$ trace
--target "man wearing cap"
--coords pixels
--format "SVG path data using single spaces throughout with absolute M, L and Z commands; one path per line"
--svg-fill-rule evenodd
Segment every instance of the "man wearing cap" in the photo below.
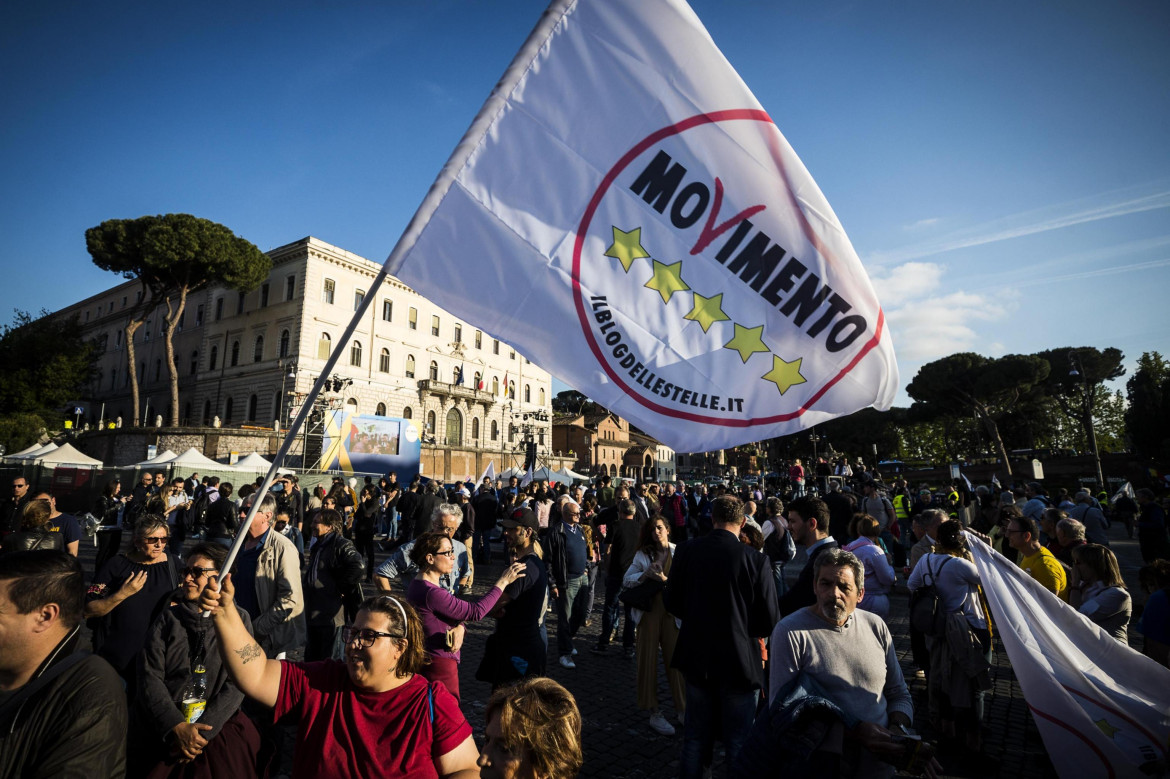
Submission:
M 491 683 L 493 689 L 520 678 L 545 675 L 546 651 L 542 627 L 548 600 L 548 572 L 535 547 L 539 526 L 535 513 L 529 508 L 516 508 L 502 520 L 504 542 L 511 561 L 525 563 L 525 572 L 505 589 L 495 609 L 496 629 L 485 643 L 483 659 L 476 674 L 478 680 Z
M 561 522 L 549 528 L 546 538 L 548 546 L 548 562 L 552 583 L 552 595 L 555 600 L 558 620 L 557 639 L 560 665 L 566 668 L 576 668 L 572 656 L 575 652 L 572 641 L 585 619 L 588 594 L 588 565 L 590 557 L 589 543 L 580 525 L 580 506 L 570 500 L 566 500 L 561 509 Z

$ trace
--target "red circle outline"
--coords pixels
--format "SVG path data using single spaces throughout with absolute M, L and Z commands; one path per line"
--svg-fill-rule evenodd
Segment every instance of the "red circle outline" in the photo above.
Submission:
M 879 307 L 875 333 L 845 367 L 795 411 L 763 418 L 735 419 L 715 418 L 663 406 L 632 390 L 609 364 L 593 334 L 580 286 L 580 265 L 584 239 L 600 202 L 618 175 L 650 146 L 665 138 L 699 126 L 727 121 L 748 120 L 775 124 L 765 111 L 754 109 L 732 109 L 696 115 L 652 133 L 623 155 L 602 180 L 582 216 L 574 243 L 572 274 L 573 293 L 580 324 L 595 358 L 609 376 L 628 396 L 652 411 L 670 417 L 729 427 L 747 427 L 789 421 L 803 415 L 833 386 L 848 373 L 880 342 L 884 327 L 884 311 Z M 832 258 L 794 200 L 786 174 L 781 163 L 781 174 L 785 180 L 785 190 L 801 219 L 803 232 L 831 264 Z

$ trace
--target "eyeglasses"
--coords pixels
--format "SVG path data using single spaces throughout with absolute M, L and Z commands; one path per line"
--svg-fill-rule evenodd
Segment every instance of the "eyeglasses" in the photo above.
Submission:
M 194 579 L 198 579 L 208 574 L 216 572 L 218 569 L 211 567 L 202 567 L 193 566 L 182 569 L 181 573 L 184 578 L 189 575 Z
M 453 549 L 448 549 L 448 550 L 434 553 L 438 556 L 452 557 L 456 554 Z
M 356 643 L 362 648 L 368 648 L 373 646 L 377 639 L 383 637 L 388 638 L 401 639 L 406 637 L 401 634 L 381 632 L 370 629 L 358 629 L 351 626 L 344 626 L 342 629 L 342 637 L 345 644 L 351 644 Z
M 146 543 L 154 545 L 154 544 L 161 545 L 165 544 L 169 541 L 170 535 L 159 537 L 147 537 L 143 539 Z

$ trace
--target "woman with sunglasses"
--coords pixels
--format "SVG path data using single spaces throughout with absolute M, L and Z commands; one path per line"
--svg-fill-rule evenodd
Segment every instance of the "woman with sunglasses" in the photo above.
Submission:
M 364 600 L 353 623 L 344 630 L 346 660 L 302 663 L 269 659 L 247 630 L 233 604 L 234 588 L 230 575 L 223 578 L 220 592 L 209 586 L 204 590 L 200 606 L 212 612 L 220 642 L 220 654 L 235 682 L 246 695 L 275 710 L 276 719 L 290 713 L 299 720 L 293 777 L 432 777 L 477 776 L 477 751 L 471 729 L 446 686 L 428 681 L 418 674 L 425 661 L 421 620 L 410 605 L 386 594 Z
M 98 572 L 88 590 L 85 617 L 96 621 L 93 637 L 94 652 L 108 661 L 127 683 L 127 688 L 132 696 L 135 690 L 135 659 L 144 646 L 151 623 L 169 603 L 172 595 L 180 583 L 177 565 L 166 551 L 170 537 L 166 521 L 161 515 L 145 514 L 140 517 L 133 530 L 132 548 L 129 552 L 117 555 L 106 562 Z
M 451 594 L 440 582 L 440 576 L 451 574 L 455 566 L 455 551 L 451 540 L 445 532 L 428 532 L 417 538 L 410 553 L 411 561 L 418 567 L 419 573 L 406 589 L 406 599 L 419 613 L 429 662 L 420 673 L 431 681 L 441 681 L 458 701 L 460 697 L 458 671 L 465 622 L 482 620 L 492 610 L 508 585 L 524 575 L 525 563 L 514 563 L 505 568 L 496 584 L 485 595 L 473 600 L 463 600 Z

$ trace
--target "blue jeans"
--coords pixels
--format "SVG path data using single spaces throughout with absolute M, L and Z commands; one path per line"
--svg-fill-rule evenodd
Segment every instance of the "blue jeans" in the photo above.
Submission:
M 784 570 L 787 563 L 772 562 L 772 566 L 776 590 L 776 594 L 778 598 L 784 596 L 787 591 L 787 587 L 784 575 Z
M 618 624 L 620 611 L 624 610 L 622 641 L 623 647 L 632 648 L 635 644 L 635 626 L 631 617 L 630 608 L 620 603 L 619 596 L 623 589 L 620 580 L 606 580 L 606 592 L 602 618 L 602 627 L 598 642 L 598 646 L 607 646 L 610 642 L 612 633 Z
M 755 717 L 758 699 L 758 690 L 746 692 L 713 684 L 699 686 L 688 682 L 686 686 L 686 708 L 684 734 L 680 771 L 681 779 L 698 779 L 709 776 L 716 734 L 722 734 L 728 766 L 732 765 L 747 738 Z
M 558 651 L 561 656 L 572 655 L 572 638 L 578 631 L 586 616 L 585 605 L 588 593 L 588 574 L 584 572 L 576 576 L 571 576 L 566 583 L 565 589 L 559 592 L 559 596 L 556 600 L 556 611 L 558 619 L 557 634 Z
M 473 538 L 473 559 L 479 562 L 490 563 L 491 557 L 491 549 L 490 540 L 491 530 L 475 530 Z

